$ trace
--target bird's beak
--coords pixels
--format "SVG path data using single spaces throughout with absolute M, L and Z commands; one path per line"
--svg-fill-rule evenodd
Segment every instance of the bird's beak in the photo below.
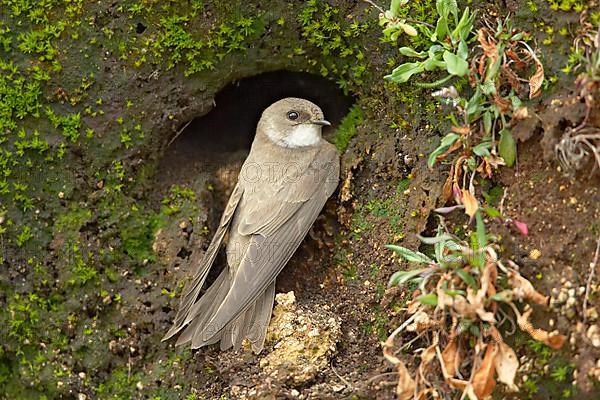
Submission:
M 331 123 L 329 121 L 322 119 L 324 120 L 316 120 L 310 121 L 314 124 L 322 126 L 331 126 Z

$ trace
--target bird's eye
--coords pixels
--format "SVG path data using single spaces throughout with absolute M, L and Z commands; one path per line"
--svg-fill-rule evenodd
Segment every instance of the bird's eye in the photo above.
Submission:
M 298 112 L 294 111 L 289 111 L 291 112 L 288 112 L 287 116 L 289 120 L 294 120 L 298 119 L 299 115 Z

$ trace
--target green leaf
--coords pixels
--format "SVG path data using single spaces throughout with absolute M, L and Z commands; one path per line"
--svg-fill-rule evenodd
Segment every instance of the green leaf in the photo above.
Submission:
M 450 52 L 446 50 L 443 55 L 443 58 L 446 63 L 446 69 L 450 74 L 462 77 L 468 74 L 469 68 L 467 61 Z
M 427 71 L 433 71 L 439 69 L 446 69 L 446 63 L 437 57 L 438 56 L 432 57 L 430 56 L 429 58 L 424 61 L 423 62 L 423 68 Z
M 455 29 L 452 33 L 452 38 L 457 38 L 461 40 L 466 40 L 472 30 L 475 13 L 471 14 L 469 9 L 470 8 L 466 7 Z
M 478 249 L 479 250 L 483 249 L 487 244 L 488 241 L 487 238 L 485 227 L 482 216 L 481 217 L 481 212 L 478 210 L 475 215 L 476 219 L 476 230 Z
M 422 304 L 427 305 L 433 306 L 437 306 L 438 302 L 438 298 L 436 294 L 430 293 L 429 294 L 425 294 L 417 297 L 416 300 L 417 301 Z
M 414 263 L 425 263 L 430 264 L 434 262 L 428 257 L 424 254 L 417 251 L 414 251 L 404 247 L 395 245 L 388 245 L 390 244 L 384 246 L 395 252 L 409 262 Z
M 448 31 L 447 20 L 444 18 L 439 18 L 436 24 L 436 27 L 433 35 L 431 36 L 430 41 L 433 42 L 443 42 L 443 41 Z
M 392 0 L 390 6 L 390 10 L 389 10 L 393 18 L 394 17 L 398 16 L 399 11 L 404 2 L 403 0 Z
M 427 53 L 423 51 L 424 52 L 418 52 L 413 49 L 414 48 L 406 47 L 402 47 L 398 50 L 402 55 L 410 57 L 425 58 L 427 57 Z
M 398 271 L 393 274 L 390 278 L 388 285 L 390 287 L 404 284 L 410 280 L 419 276 L 422 272 L 427 270 L 427 268 L 418 269 L 407 271 Z
M 457 50 L 457 56 L 464 60 L 466 60 L 468 57 L 469 49 L 465 41 L 464 40 L 460 40 Z
M 455 21 L 458 17 L 458 5 L 456 0 L 448 0 L 444 1 L 448 4 L 447 6 L 449 13 L 453 15 L 455 19 Z
M 441 155 L 444 151 L 454 143 L 461 136 L 457 134 L 452 132 L 446 135 L 441 141 L 440 145 L 431 153 L 428 159 L 428 166 L 431 168 L 435 164 L 437 156 Z
M 453 290 L 448 289 L 444 290 L 446 294 L 447 294 L 452 297 L 454 297 L 458 295 L 466 296 L 466 292 L 462 290 Z
M 472 148 L 473 153 L 480 157 L 485 157 L 490 156 L 491 142 L 489 139 L 483 141 Z
M 489 135 L 491 131 L 492 127 L 492 114 L 489 110 L 483 114 L 483 118 L 484 134 Z
M 490 96 L 496 93 L 496 87 L 494 82 L 492 81 L 485 81 L 482 85 L 478 86 L 480 87 L 483 94 Z
M 425 237 L 420 235 L 416 235 L 422 243 L 431 245 L 449 240 L 453 240 L 452 236 L 446 233 L 441 233 L 443 234 L 438 234 L 437 236 L 431 237 Z
M 499 155 L 504 159 L 506 166 L 510 167 L 513 166 L 516 159 L 517 149 L 516 143 L 511 133 L 508 129 L 502 129 L 500 132 L 500 138 L 498 146 Z
M 385 76 L 384 78 L 392 81 L 398 83 L 403 83 L 408 81 L 412 75 L 423 72 L 424 70 L 422 61 L 417 63 L 408 63 L 402 64 L 394 69 L 391 74 Z
M 486 207 L 482 210 L 490 217 L 493 218 L 497 218 L 501 217 L 501 215 L 500 211 L 493 207 Z
M 512 94 L 508 97 L 511 101 L 511 105 L 513 109 L 514 111 L 522 106 L 522 101 L 516 95 Z
M 474 120 L 476 116 L 480 114 L 483 109 L 483 102 L 481 96 L 481 92 L 478 87 L 472 97 L 468 101 L 466 105 L 466 109 L 465 111 L 470 121 Z
M 476 290 L 477 286 L 477 285 L 476 281 L 470 273 L 461 268 L 462 269 L 458 269 L 455 271 L 458 276 L 470 287 Z

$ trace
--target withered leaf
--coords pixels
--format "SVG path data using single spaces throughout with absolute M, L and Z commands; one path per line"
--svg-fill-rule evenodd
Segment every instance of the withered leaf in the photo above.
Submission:
M 398 383 L 396 389 L 396 394 L 399 400 L 408 400 L 412 399 L 415 393 L 416 387 L 416 383 L 410 375 L 406 367 L 402 361 L 395 365 L 398 375 Z
M 502 114 L 507 114 L 511 111 L 512 104 L 510 100 L 501 96 L 496 93 L 495 93 L 492 100 L 493 102 L 498 108 Z
M 540 95 L 542 86 L 544 79 L 544 68 L 542 64 L 532 51 L 530 52 L 533 59 L 536 65 L 536 70 L 534 74 L 530 77 L 529 82 L 530 90 L 529 94 L 529 98 L 531 99 Z
M 460 362 L 460 355 L 456 335 L 450 341 L 445 348 L 442 353 L 442 357 L 443 363 L 449 377 L 454 377 L 457 373 Z
M 475 395 L 480 399 L 484 399 L 490 396 L 494 389 L 496 384 L 494 377 L 495 367 L 494 360 L 498 351 L 497 345 L 493 342 L 487 345 L 485 354 L 480 366 L 474 374 L 472 378 L 472 384 Z
M 410 375 L 404 363 L 397 357 L 393 353 L 393 336 L 390 336 L 383 345 L 383 353 L 385 358 L 394 365 L 398 374 L 398 383 L 396 389 L 396 394 L 399 400 L 411 400 L 414 396 L 416 388 L 416 384 L 414 380 Z
M 566 340 L 566 336 L 560 334 L 556 332 L 551 333 L 539 328 L 534 328 L 529 319 L 529 318 L 533 310 L 531 309 L 526 310 L 521 316 L 516 309 L 516 306 L 512 305 L 517 315 L 517 323 L 522 330 L 530 334 L 533 339 L 541 342 L 554 349 L 560 349 Z
M 485 28 L 478 29 L 478 41 L 482 49 L 483 49 L 484 55 L 490 59 L 490 64 L 494 64 L 498 58 L 498 53 L 496 44 L 492 34 L 489 30 Z
M 465 207 L 465 211 L 467 215 L 468 215 L 472 218 L 475 214 L 479 207 L 478 202 L 474 195 L 468 190 L 464 189 L 461 190 L 462 198 L 462 202 Z
M 452 126 L 451 129 L 452 132 L 457 133 L 463 136 L 465 136 L 471 133 L 471 129 L 469 125 L 466 125 L 458 127 L 456 126 Z
M 502 341 L 498 343 L 498 351 L 494 360 L 495 369 L 498 375 L 498 380 L 508 386 L 511 391 L 518 391 L 518 388 L 514 382 L 519 363 L 516 355 L 512 348 Z
M 549 298 L 536 291 L 532 283 L 518 273 L 517 271 L 512 270 L 508 272 L 509 285 L 513 288 L 513 293 L 514 297 L 520 300 L 529 300 L 537 304 L 544 306 L 548 305 Z

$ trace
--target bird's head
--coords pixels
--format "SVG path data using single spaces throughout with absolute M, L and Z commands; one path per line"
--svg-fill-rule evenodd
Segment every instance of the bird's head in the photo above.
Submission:
M 321 139 L 322 127 L 331 125 L 324 117 L 322 110 L 316 105 L 310 101 L 298 98 L 285 98 L 276 102 L 267 108 L 263 113 L 258 125 L 259 131 L 264 133 L 268 139 L 283 147 L 296 148 L 317 145 Z

